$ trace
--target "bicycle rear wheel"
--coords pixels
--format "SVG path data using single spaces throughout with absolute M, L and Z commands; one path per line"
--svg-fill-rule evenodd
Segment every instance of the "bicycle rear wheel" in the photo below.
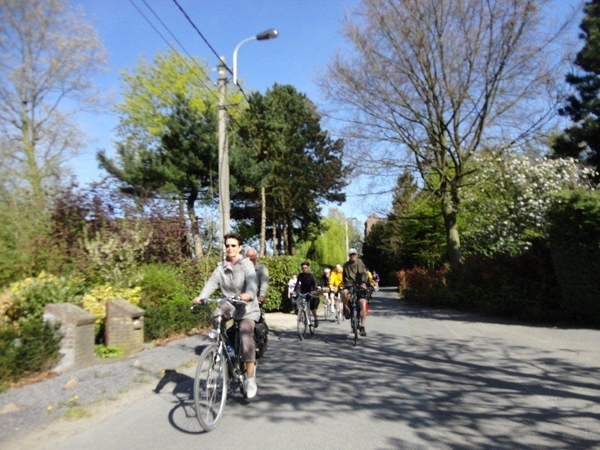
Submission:
M 340 324 L 341 321 L 344 320 L 343 311 L 343 304 L 340 298 L 337 302 L 336 316 L 337 324 Z
M 219 352 L 218 346 L 213 344 L 205 348 L 200 356 L 194 380 L 193 391 L 194 403 L 198 420 L 203 429 L 208 432 L 216 428 L 222 417 L 227 397 L 227 379 L 228 375 L 225 366 L 227 363 L 224 355 Z
M 298 312 L 297 323 L 297 330 L 298 336 L 302 341 L 306 336 L 306 334 L 308 326 L 307 320 L 306 313 L 303 309 Z

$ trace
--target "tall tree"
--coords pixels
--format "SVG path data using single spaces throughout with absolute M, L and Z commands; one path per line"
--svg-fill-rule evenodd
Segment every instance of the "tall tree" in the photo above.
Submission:
M 580 25 L 580 38 L 586 41 L 573 62 L 581 70 L 577 73 L 569 73 L 566 78 L 567 82 L 576 89 L 576 93 L 568 97 L 566 105 L 559 110 L 559 114 L 570 117 L 575 124 L 565 130 L 564 134 L 558 137 L 553 147 L 555 153 L 559 156 L 567 156 L 581 159 L 600 172 L 600 0 L 591 0 L 585 4 L 584 11 L 585 15 Z
M 514 145 L 545 125 L 552 114 L 553 106 L 541 101 L 553 88 L 557 68 L 551 65 L 552 45 L 565 27 L 550 32 L 544 30 L 542 6 L 549 2 L 542 0 L 363 0 L 354 20 L 350 16 L 345 23 L 345 37 L 355 46 L 352 56 L 335 58 L 322 80 L 322 87 L 337 108 L 336 115 L 351 125 L 344 129 L 353 155 L 370 174 L 410 171 L 420 174 L 421 181 L 438 201 L 445 227 L 448 259 L 454 267 L 460 263 L 461 253 L 458 220 L 461 185 L 466 174 L 465 165 L 484 143 L 500 143 L 502 149 Z
M 268 222 L 274 237 L 273 247 L 288 254 L 294 254 L 296 240 L 308 238 L 310 231 L 321 227 L 321 202 L 344 202 L 345 196 L 341 191 L 347 184 L 346 178 L 350 170 L 342 163 L 343 141 L 332 139 L 327 131 L 321 128 L 321 117 L 317 112 L 314 103 L 290 85 L 275 85 L 264 94 L 256 93 L 249 98 L 249 106 L 240 120 L 239 134 L 245 155 L 238 160 L 247 162 L 253 160 L 258 162 L 255 177 L 247 180 L 255 182 L 260 178 L 253 195 L 251 189 L 242 190 L 247 194 L 245 205 L 260 205 L 260 186 L 264 187 Z M 232 211 L 241 220 L 248 212 Z M 253 211 L 260 211 L 260 207 L 255 207 Z
M 196 212 L 197 203 L 211 204 L 216 195 L 217 153 L 216 116 L 218 95 L 216 86 L 211 83 L 206 66 L 199 61 L 185 57 L 172 51 L 162 54 L 157 54 L 154 63 L 141 60 L 134 72 L 122 74 L 125 81 L 124 102 L 117 106 L 121 116 L 116 158 L 109 158 L 104 151 L 98 153 L 99 162 L 104 169 L 121 181 L 122 189 L 134 195 L 146 195 L 149 190 L 155 195 L 171 199 L 186 205 L 196 257 L 202 257 L 204 252 L 201 228 L 208 225 L 201 222 Z M 238 96 L 230 100 L 238 100 Z
M 66 172 L 65 163 L 82 145 L 82 132 L 76 124 L 73 116 L 82 109 L 97 104 L 98 92 L 91 77 L 104 68 L 106 55 L 94 29 L 85 19 L 79 10 L 72 11 L 65 0 L 0 0 L 0 125 L 3 137 L 1 153 L 5 168 L 10 168 L 10 174 L 3 173 L 3 189 L 25 188 L 38 206 L 46 207 L 46 190 L 56 187 Z

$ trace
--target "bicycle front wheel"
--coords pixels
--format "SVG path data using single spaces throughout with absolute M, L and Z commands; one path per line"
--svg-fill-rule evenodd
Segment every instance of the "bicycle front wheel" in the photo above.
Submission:
M 216 428 L 222 417 L 227 397 L 227 371 L 225 366 L 227 363 L 225 357 L 219 350 L 217 345 L 212 344 L 205 348 L 201 354 L 196 371 L 193 388 L 193 393 L 194 403 L 198 420 L 203 429 L 208 432 Z
M 353 334 L 354 336 L 354 346 L 356 346 L 358 341 L 359 317 L 358 319 L 356 308 L 353 308 L 352 313 L 351 321 Z
M 302 310 L 298 312 L 297 324 L 297 330 L 298 336 L 302 341 L 306 336 L 307 329 L 308 327 L 308 323 L 305 310 Z

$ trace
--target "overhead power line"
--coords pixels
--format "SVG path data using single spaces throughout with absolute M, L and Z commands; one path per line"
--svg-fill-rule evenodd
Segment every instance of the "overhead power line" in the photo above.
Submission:
M 190 54 L 169 28 L 159 16 L 145 0 L 142 1 L 154 16 L 171 36 L 174 40 L 193 63 L 199 69 L 204 73 L 206 69 L 199 65 L 196 59 L 190 55 Z M 179 53 L 178 51 L 160 31 L 154 24 L 135 3 L 133 0 L 129 0 L 129 1 L 139 13 L 154 30 L 174 52 Z M 215 90 L 217 87 L 215 83 L 207 77 L 206 80 L 212 84 L 209 86 L 204 79 L 200 78 L 196 79 L 211 93 L 212 96 L 217 96 Z M 184 58 L 184 62 L 189 69 L 192 70 L 192 68 Z

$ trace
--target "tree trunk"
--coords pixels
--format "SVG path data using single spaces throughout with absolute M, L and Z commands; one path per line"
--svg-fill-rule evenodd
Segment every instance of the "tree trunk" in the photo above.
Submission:
M 273 254 L 274 256 L 279 254 L 278 251 L 277 229 L 277 221 L 275 216 L 273 216 L 272 221 L 272 242 Z
M 442 214 L 445 226 L 447 243 L 447 254 L 450 265 L 453 269 L 460 265 L 462 257 L 461 253 L 459 232 L 457 226 L 457 213 L 458 199 L 456 194 L 447 192 L 442 196 Z
M 195 192 L 191 193 L 187 199 L 187 207 L 188 215 L 191 225 L 191 230 L 195 254 L 198 260 L 199 259 L 203 258 L 202 239 L 200 233 L 200 228 L 197 217 L 195 213 L 194 207 L 198 194 Z
M 34 125 L 27 115 L 26 107 L 23 107 L 21 129 L 23 140 L 23 152 L 25 153 L 26 167 L 26 178 L 30 185 L 32 197 L 37 207 L 41 209 L 44 209 L 46 205 L 44 192 L 42 185 L 42 177 L 36 156 L 35 150 L 36 142 L 34 135 Z
M 259 256 L 262 257 L 265 255 L 266 249 L 266 191 L 264 186 L 261 186 L 261 222 L 260 241 Z

